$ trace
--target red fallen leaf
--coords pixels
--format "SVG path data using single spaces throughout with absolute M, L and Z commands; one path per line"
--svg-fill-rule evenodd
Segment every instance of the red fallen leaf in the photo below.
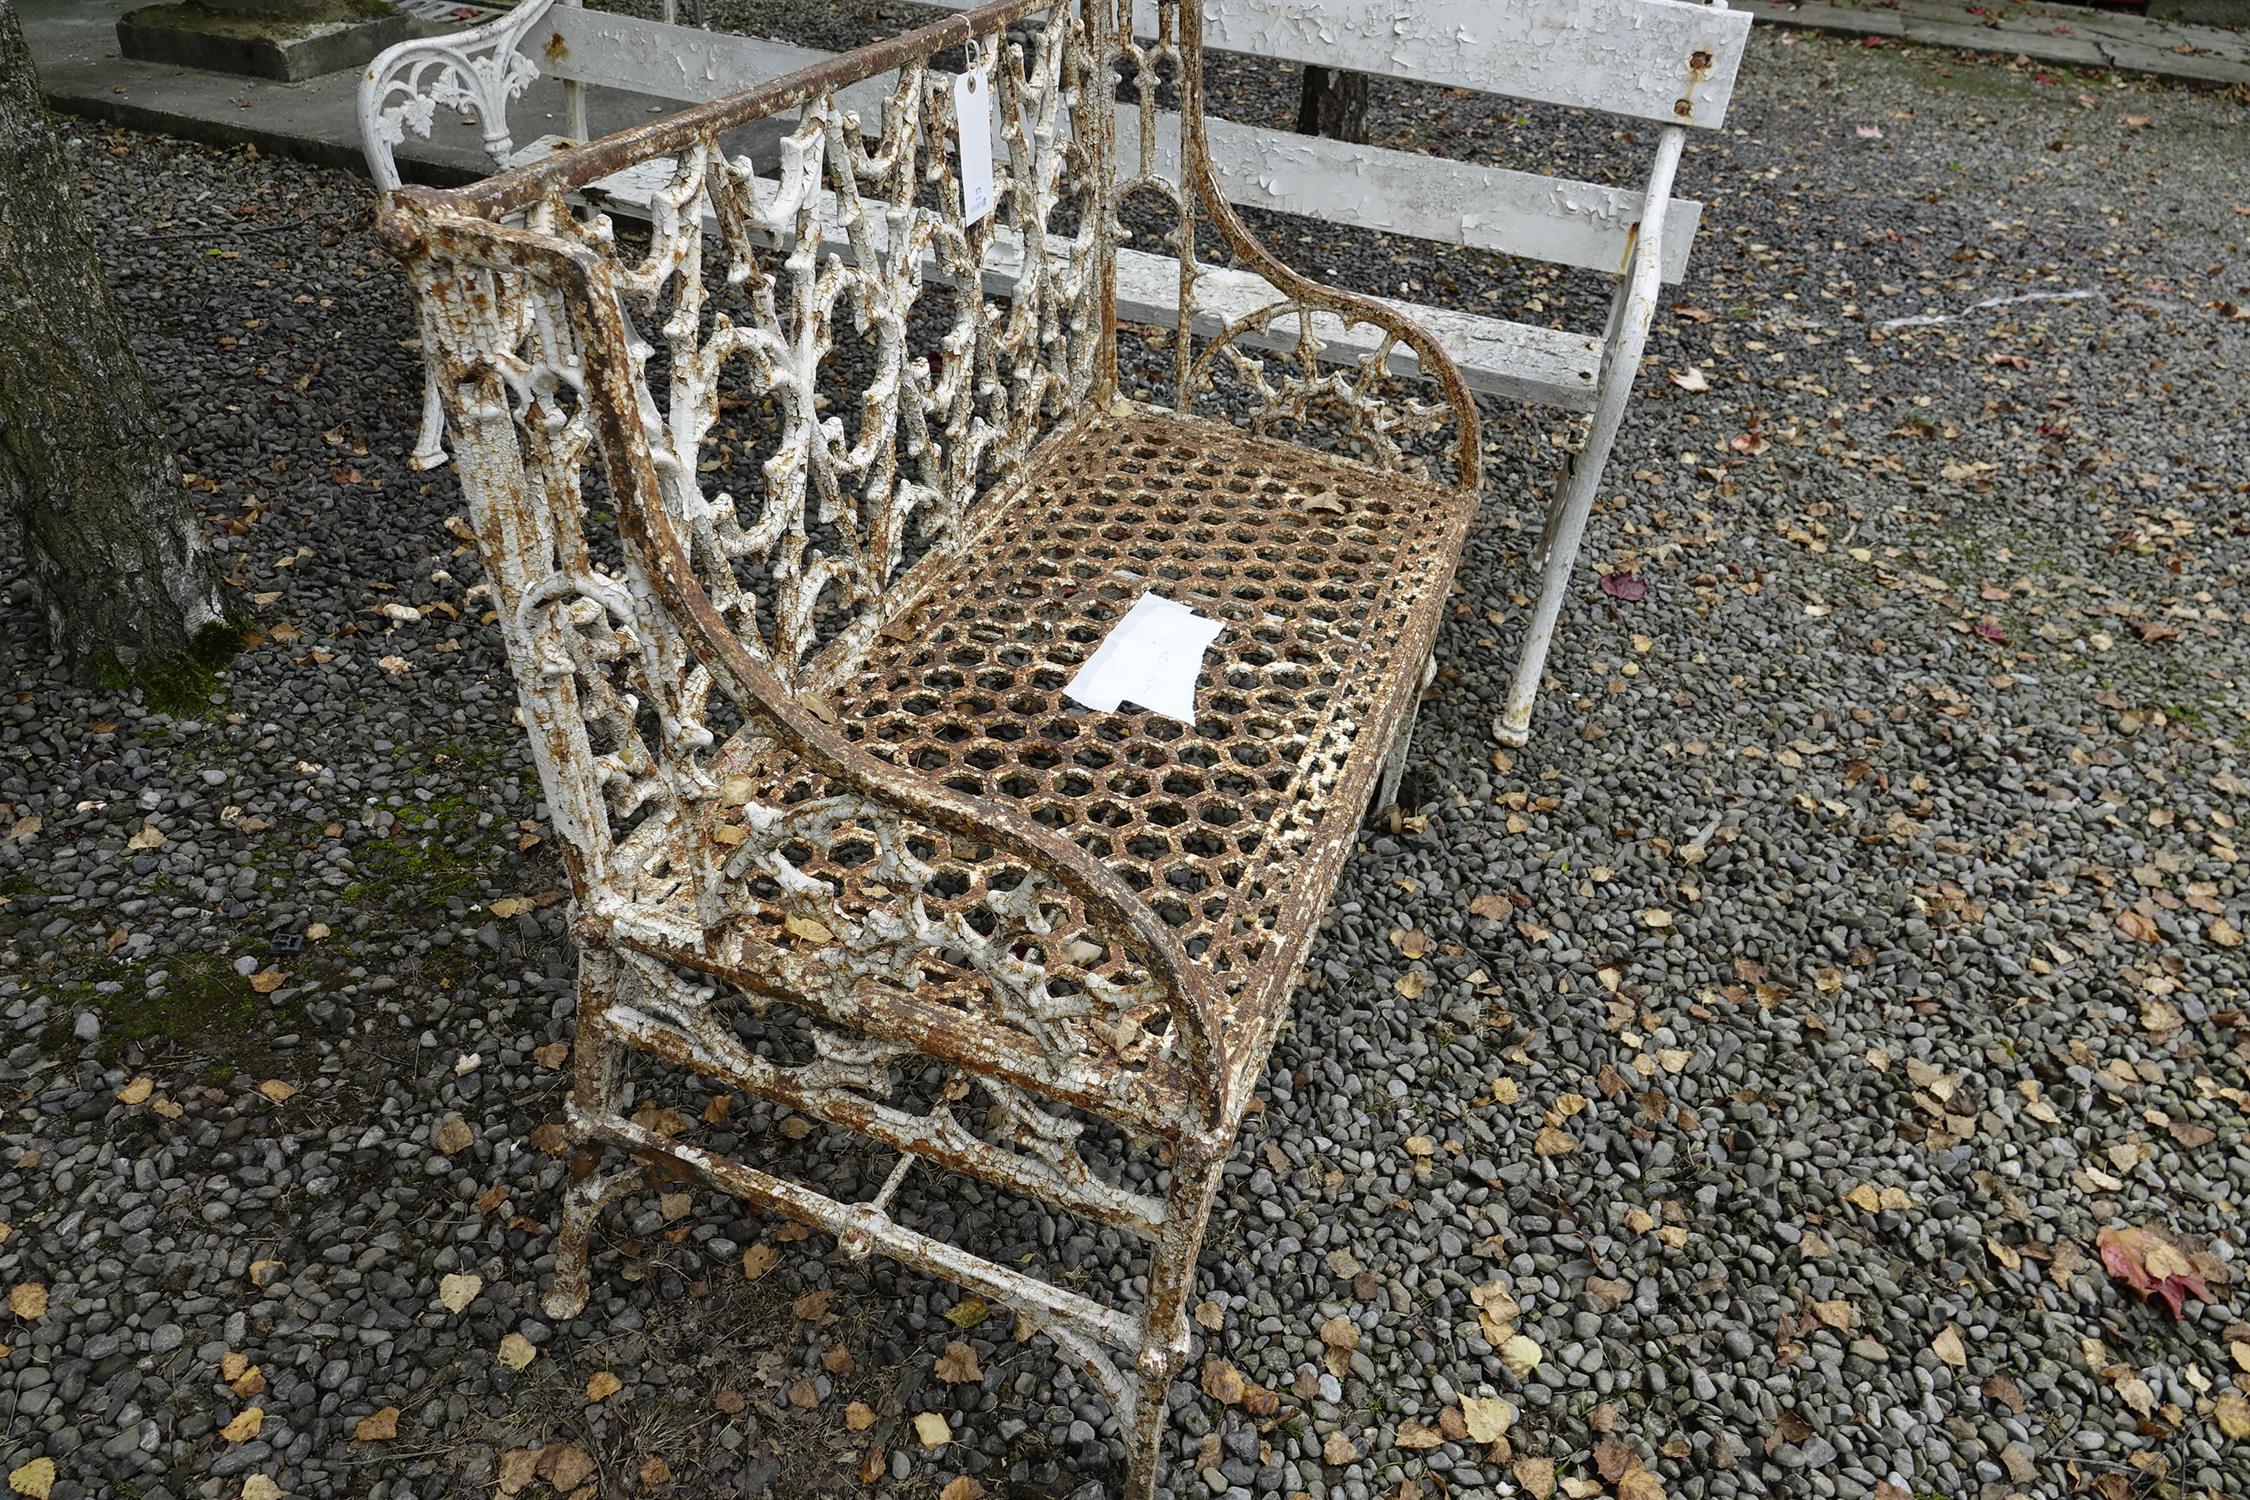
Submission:
M 1763 435 L 1754 431 L 1738 434 L 1730 440 L 1730 447 L 1738 452 L 1753 455 L 1764 452 L 1769 445 Z
M 1995 621 L 1985 618 L 1972 627 L 1973 633 L 1980 638 L 1996 644 L 2005 644 L 2008 638 Z
M 2101 1260 L 2112 1276 L 2132 1286 L 2144 1299 L 2153 1293 L 2163 1299 L 2177 1319 L 2183 1316 L 2185 1296 L 2191 1293 L 2206 1305 L 2216 1302 L 2202 1277 L 2196 1271 L 2185 1253 L 2161 1235 L 2138 1226 L 2119 1229 L 2106 1227 L 2097 1232 L 2096 1244 Z
M 1635 574 L 1620 572 L 1600 575 L 1599 584 L 1601 590 L 1605 595 L 1623 602 L 1640 602 L 1648 596 L 1648 585 Z

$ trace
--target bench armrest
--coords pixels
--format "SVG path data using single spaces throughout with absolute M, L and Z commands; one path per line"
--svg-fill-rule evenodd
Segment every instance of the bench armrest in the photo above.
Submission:
M 1342 406 L 1350 429 L 1388 468 L 1409 466 L 1397 438 L 1442 426 L 1442 415 L 1390 386 L 1407 367 L 1398 346 L 1411 353 L 1420 374 L 1437 381 L 1453 424 L 1454 485 L 1467 490 L 1481 489 L 1482 449 L 1475 401 L 1456 363 L 1426 329 L 1378 299 L 1319 284 L 1287 265 L 1249 230 L 1229 200 L 1208 146 L 1203 101 L 1201 0 L 1182 0 L 1177 9 L 1182 65 L 1182 183 L 1243 263 L 1273 285 L 1281 301 L 1221 329 L 1198 354 L 1188 380 L 1190 390 L 1208 391 L 1220 359 L 1233 361 L 1259 390 L 1267 418 L 1302 418 L 1309 408 L 1323 404 Z M 1369 325 L 1383 332 L 1376 348 L 1360 360 L 1356 378 L 1322 374 L 1315 349 L 1316 314 L 1324 314 L 1346 326 Z M 1255 355 L 1245 355 L 1241 345 L 1279 346 L 1295 356 L 1297 366 L 1274 388 Z M 1271 325 L 1293 320 L 1296 335 L 1275 337 Z M 1196 309 L 1182 305 L 1181 327 L 1191 326 Z M 1182 304 L 1192 302 L 1193 281 L 1182 281 Z
M 506 118 L 507 103 L 539 75 L 537 63 L 519 48 L 520 40 L 545 16 L 556 0 L 525 0 L 500 18 L 447 36 L 413 39 L 394 45 L 372 60 L 363 74 L 358 94 L 358 114 L 363 151 L 378 191 L 391 191 L 401 185 L 393 148 L 403 143 L 407 130 L 427 139 L 431 133 L 437 108 L 450 107 L 475 116 L 482 128 L 484 151 L 501 167 L 513 146 Z

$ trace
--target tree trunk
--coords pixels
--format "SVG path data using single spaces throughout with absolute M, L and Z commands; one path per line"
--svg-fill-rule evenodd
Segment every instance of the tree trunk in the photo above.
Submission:
M 222 616 L 215 577 L 165 431 L 107 292 L 76 200 L 78 185 L 45 109 L 13 0 L 0 0 L 0 253 L 0 504 L 14 514 L 23 535 L 30 577 L 46 609 L 54 646 L 81 681 L 127 671 L 188 649 L 197 630 Z
M 1323 136 L 1355 143 L 1367 142 L 1368 78 L 1363 74 L 1308 64 L 1303 67 L 1297 131 L 1302 134 Z

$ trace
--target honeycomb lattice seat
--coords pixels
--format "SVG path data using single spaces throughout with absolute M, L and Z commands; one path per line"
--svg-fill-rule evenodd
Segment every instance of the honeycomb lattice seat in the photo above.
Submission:
M 1102 860 L 1173 929 L 1189 956 L 1214 972 L 1228 1025 L 1279 1005 L 1297 948 L 1288 913 L 1323 910 L 1338 864 L 1305 860 L 1314 847 L 1349 838 L 1365 809 L 1379 761 L 1421 685 L 1395 665 L 1425 660 L 1475 497 L 1248 435 L 1229 425 L 1122 405 L 1048 441 L 1033 456 L 1027 493 L 1008 511 L 1023 524 L 992 527 L 936 574 L 827 694 L 833 723 L 850 740 L 893 764 L 963 793 L 1008 804 Z M 1063 688 L 1117 620 L 1148 590 L 1227 623 L 1205 655 L 1192 728 L 1129 704 L 1101 713 L 1070 701 Z M 773 775 L 766 746 L 736 746 L 725 770 L 762 783 Z M 661 883 L 653 894 L 685 899 L 680 887 Z M 752 943 L 735 962 L 763 963 Z

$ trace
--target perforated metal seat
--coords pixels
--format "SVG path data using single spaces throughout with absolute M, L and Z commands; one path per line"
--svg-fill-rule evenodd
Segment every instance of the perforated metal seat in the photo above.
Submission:
M 1022 524 L 989 527 L 945 565 L 823 695 L 823 709 L 841 735 L 891 764 L 970 796 L 1008 804 L 1101 860 L 1170 927 L 1187 955 L 1212 976 L 1213 1019 L 1250 1064 L 1285 1003 L 1289 977 L 1341 870 L 1333 851 L 1349 841 L 1368 803 L 1383 752 L 1400 739 L 1421 681 L 1396 665 L 1426 659 L 1475 497 L 1247 434 L 1232 426 L 1120 402 L 1044 442 L 1027 465 L 1027 492 L 1005 510 Z M 722 797 L 701 819 L 668 835 L 689 845 L 644 861 L 637 926 L 645 951 L 697 964 L 754 986 L 787 969 L 803 945 L 773 900 L 733 886 L 698 912 L 688 872 L 726 855 L 738 810 Z M 1066 698 L 1064 685 L 1139 596 L 1152 590 L 1227 623 L 1206 655 L 1192 728 L 1131 705 L 1098 713 Z M 822 778 L 781 768 L 782 753 L 752 737 L 719 756 L 718 774 L 761 789 L 792 782 L 796 805 L 833 795 Z M 1012 857 L 956 841 L 939 860 L 953 869 L 952 908 L 972 912 Z M 793 863 L 872 909 L 891 897 L 887 884 L 869 895 L 863 868 L 807 847 Z M 926 971 L 915 992 L 861 1000 L 923 1009 L 946 988 Z M 1135 1060 L 1159 1065 L 1136 1082 L 1170 1092 L 1186 1085 L 1144 1045 Z M 1050 1093 L 1036 1069 L 1014 1081 Z M 1104 1036 L 1077 1039 L 1098 1054 Z

